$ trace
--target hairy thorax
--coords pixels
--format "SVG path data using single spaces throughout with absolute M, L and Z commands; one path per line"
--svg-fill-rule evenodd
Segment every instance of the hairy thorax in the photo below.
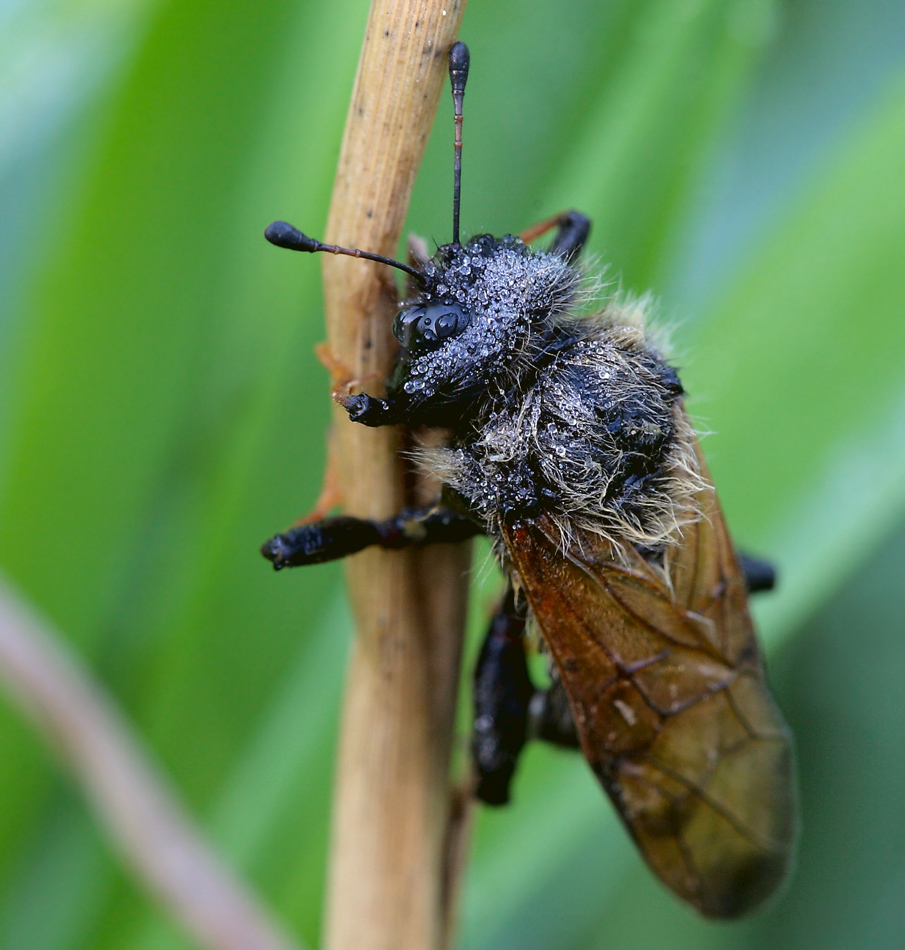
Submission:
M 500 521 L 513 522 L 547 513 L 567 531 L 577 528 L 625 537 L 638 544 L 660 544 L 688 517 L 686 510 L 697 480 L 693 465 L 687 457 L 687 424 L 681 402 L 681 387 L 673 370 L 649 346 L 640 327 L 618 323 L 619 310 L 559 326 L 560 339 L 550 360 L 531 373 L 525 365 L 515 379 L 507 373 L 483 395 L 472 425 L 458 434 L 451 448 L 430 453 L 427 464 L 496 535 Z

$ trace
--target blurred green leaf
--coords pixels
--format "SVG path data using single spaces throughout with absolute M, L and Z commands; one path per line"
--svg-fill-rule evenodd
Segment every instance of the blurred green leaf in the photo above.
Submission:
M 149 727 L 155 745 L 196 802 L 209 797 L 281 671 L 296 638 L 291 617 L 300 601 L 312 607 L 329 595 L 324 573 L 277 586 L 256 553 L 263 536 L 293 519 L 317 490 L 327 406 L 317 388 L 295 384 L 299 359 L 314 373 L 310 347 L 318 337 L 317 276 L 268 254 L 260 235 L 264 222 L 293 202 L 273 165 L 289 170 L 312 128 L 329 127 L 334 145 L 305 160 L 304 176 L 318 184 L 304 200 L 324 214 L 360 37 L 347 33 L 347 45 L 321 43 L 301 72 L 294 61 L 299 36 L 332 35 L 350 7 L 298 10 L 286 5 L 224 18 L 213 5 L 168 6 L 155 24 L 108 118 L 96 162 L 81 184 L 81 209 L 65 231 L 70 246 L 49 248 L 32 297 L 30 339 L 18 368 L 17 411 L 0 493 L 0 556 L 13 574 L 74 638 L 92 651 Z M 32 738 L 11 719 L 0 732 L 3 760 L 2 860 L 11 863 L 37 822 L 47 778 Z M 289 301 L 308 293 L 310 322 L 304 324 Z M 233 579 L 233 572 L 256 579 L 258 592 Z M 306 395 L 312 408 L 306 429 L 301 424 Z M 313 446 L 316 453 L 306 466 L 299 450 Z M 322 96 L 299 93 L 320 85 Z M 297 395 L 302 413 L 284 397 Z
M 705 396 L 692 405 L 719 434 L 705 442 L 731 521 L 744 542 L 776 557 L 785 578 L 779 594 L 764 611 L 765 625 L 774 636 L 802 620 L 895 522 L 905 500 L 905 279 L 899 264 L 905 252 L 905 188 L 900 187 L 905 166 L 905 83 L 898 79 L 887 99 L 809 196 L 795 208 L 693 341 L 694 355 L 685 374 L 686 387 Z

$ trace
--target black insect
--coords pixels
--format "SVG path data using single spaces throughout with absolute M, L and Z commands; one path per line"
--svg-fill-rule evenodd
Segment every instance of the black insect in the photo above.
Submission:
M 407 510 L 381 523 L 339 516 L 297 528 L 266 542 L 262 551 L 277 569 L 340 558 L 372 544 L 392 548 L 490 535 L 510 582 L 500 612 L 493 622 L 474 674 L 476 795 L 491 805 L 505 803 L 520 750 L 529 735 L 581 749 L 649 864 L 664 883 L 706 915 L 730 917 L 750 911 L 773 893 L 788 872 L 795 834 L 795 785 L 790 735 L 768 689 L 747 605 L 747 590 L 773 586 L 770 567 L 736 555 L 684 405 L 682 385 L 644 329 L 645 303 L 614 295 L 592 316 L 580 316 L 587 284 L 576 262 L 591 228 L 587 217 L 570 211 L 520 237 L 482 235 L 459 243 L 462 99 L 470 60 L 466 45 L 457 42 L 449 53 L 456 131 L 453 241 L 416 267 L 371 254 L 323 245 L 281 221 L 267 228 L 266 238 L 285 248 L 366 256 L 406 271 L 417 291 L 400 308 L 392 329 L 401 347 L 383 398 L 363 394 L 339 396 L 351 420 L 370 426 L 442 427 L 452 434 L 447 446 L 424 451 L 420 463 L 444 483 L 442 498 L 430 508 Z M 525 627 L 533 628 L 551 659 L 552 688 L 536 691 L 526 667 Z M 557 230 L 548 250 L 533 250 L 526 244 L 554 226 Z

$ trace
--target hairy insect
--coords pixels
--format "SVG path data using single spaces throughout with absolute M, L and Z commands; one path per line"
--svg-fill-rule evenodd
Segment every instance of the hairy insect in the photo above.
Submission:
M 262 548 L 277 569 L 340 558 L 373 544 L 389 548 L 463 539 L 483 532 L 491 537 L 510 583 L 474 673 L 475 731 L 472 745 L 476 796 L 491 804 L 504 804 L 522 746 L 529 736 L 580 747 L 650 866 L 665 884 L 707 916 L 731 917 L 750 911 L 773 893 L 788 872 L 795 835 L 795 784 L 790 734 L 768 688 L 747 605 L 747 591 L 772 587 L 772 569 L 735 553 L 712 483 L 683 404 L 683 386 L 644 328 L 646 304 L 614 295 L 593 316 L 581 316 L 583 277 L 576 263 L 591 227 L 585 216 L 569 211 L 520 237 L 481 235 L 459 243 L 462 103 L 469 62 L 466 45 L 457 42 L 449 53 L 456 129 L 453 240 L 418 265 L 406 265 L 371 253 L 323 245 L 281 221 L 268 227 L 266 237 L 281 247 L 362 256 L 407 271 L 412 291 L 393 321 L 400 352 L 383 396 L 337 393 L 351 420 L 370 426 L 442 427 L 451 434 L 446 446 L 423 451 L 419 462 L 445 485 L 438 503 L 378 522 L 346 517 L 325 518 L 276 536 Z M 552 660 L 550 689 L 535 690 L 526 667 L 526 629 L 533 628 Z M 556 228 L 548 250 L 532 250 L 527 242 Z

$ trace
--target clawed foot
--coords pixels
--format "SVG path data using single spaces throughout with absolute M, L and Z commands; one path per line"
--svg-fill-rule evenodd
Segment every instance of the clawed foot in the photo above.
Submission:
M 353 394 L 351 395 L 338 395 L 334 396 L 335 401 L 338 403 L 348 412 L 350 420 L 354 422 L 360 422 L 368 416 L 370 409 L 371 397 L 366 394 Z
M 263 556 L 273 564 L 274 570 L 280 570 L 289 565 L 289 555 L 290 551 L 286 539 L 283 535 L 277 535 L 263 544 L 260 550 Z
M 351 421 L 371 427 L 376 427 L 395 424 L 399 421 L 396 415 L 396 405 L 394 401 L 376 398 L 364 393 L 352 395 L 344 395 L 333 397 L 348 413 Z

